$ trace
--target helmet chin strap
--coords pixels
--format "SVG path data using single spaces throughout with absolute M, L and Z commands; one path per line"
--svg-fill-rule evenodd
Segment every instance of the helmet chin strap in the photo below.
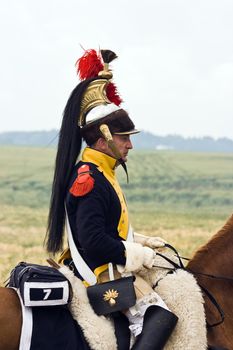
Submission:
M 103 136 L 112 152 L 114 156 L 117 160 L 122 166 L 126 174 L 127 178 L 127 182 L 128 184 L 129 180 L 127 168 L 125 163 L 121 156 L 121 155 L 113 140 L 113 138 L 108 126 L 106 124 L 102 124 L 100 127 L 100 130 Z

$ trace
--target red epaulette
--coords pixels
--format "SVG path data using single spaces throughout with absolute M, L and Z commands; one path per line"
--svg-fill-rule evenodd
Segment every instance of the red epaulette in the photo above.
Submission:
M 69 191 L 70 193 L 76 197 L 83 196 L 90 192 L 93 189 L 95 180 L 94 179 L 91 175 L 90 167 L 88 165 L 84 164 L 78 169 L 77 173 L 78 175 Z

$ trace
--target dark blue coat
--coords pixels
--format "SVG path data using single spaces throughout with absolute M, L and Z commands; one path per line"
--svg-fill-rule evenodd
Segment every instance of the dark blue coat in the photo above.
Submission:
M 94 179 L 94 187 L 90 192 L 82 196 L 76 197 L 68 191 L 66 201 L 67 210 L 73 238 L 80 253 L 92 270 L 104 264 L 111 262 L 115 264 L 125 264 L 125 257 L 124 246 L 118 233 L 117 229 L 121 212 L 121 207 L 119 199 L 115 191 L 109 182 L 101 172 L 97 168 L 95 164 L 79 162 L 74 169 L 69 188 L 71 187 L 77 176 L 77 170 L 84 164 L 89 164 L 91 175 Z

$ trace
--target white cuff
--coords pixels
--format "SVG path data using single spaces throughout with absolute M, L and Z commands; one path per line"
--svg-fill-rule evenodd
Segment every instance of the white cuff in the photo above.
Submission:
M 134 272 L 138 271 L 144 267 L 149 268 L 153 267 L 154 256 L 155 258 L 155 252 L 151 249 L 147 247 L 143 247 L 141 244 L 133 242 L 128 242 L 122 241 L 125 247 L 126 258 L 126 262 L 125 266 L 119 265 L 117 267 L 119 272 L 121 273 L 130 272 Z

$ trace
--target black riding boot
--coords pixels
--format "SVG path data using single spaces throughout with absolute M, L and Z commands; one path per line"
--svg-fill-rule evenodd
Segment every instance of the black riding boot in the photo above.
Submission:
M 143 327 L 141 334 L 137 337 L 135 343 L 132 348 L 132 350 L 162 350 L 173 331 L 175 327 L 178 320 L 177 316 L 171 312 L 161 307 L 156 305 L 151 305 L 146 311 L 144 316 Z

